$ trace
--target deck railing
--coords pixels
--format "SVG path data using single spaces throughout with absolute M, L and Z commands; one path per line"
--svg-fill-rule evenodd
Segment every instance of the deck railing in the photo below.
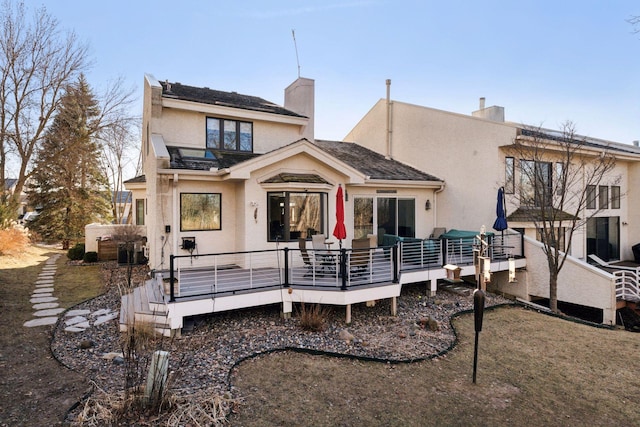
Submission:
M 174 301 L 178 298 L 191 298 L 248 292 L 277 287 L 304 287 L 345 290 L 359 286 L 398 282 L 400 271 L 441 268 L 445 264 L 469 265 L 473 263 L 473 251 L 478 243 L 475 238 L 458 239 L 412 239 L 400 242 L 394 246 L 358 249 L 339 249 L 318 251 L 311 249 L 304 251 L 289 248 L 253 251 L 190 255 L 170 255 L 169 287 L 170 301 Z M 512 256 L 519 257 L 523 256 L 522 234 L 505 232 L 491 237 L 488 255 L 493 259 L 505 259 Z
M 310 248 L 304 255 L 301 250 L 288 248 L 269 250 L 190 255 L 170 256 L 169 287 L 170 301 L 174 301 L 178 298 L 195 298 L 213 295 L 241 293 L 276 287 L 296 287 L 330 288 L 344 290 L 358 286 L 393 282 L 398 280 L 397 258 L 398 246 L 385 248 L 348 249 L 316 251 Z M 194 257 L 198 258 L 197 268 L 193 266 Z
M 640 268 L 634 270 L 621 270 L 613 272 L 616 288 L 616 299 L 621 300 L 637 302 L 640 301 Z
M 475 236 L 468 238 L 446 239 L 409 239 L 399 242 L 400 250 L 401 270 L 422 269 L 439 267 L 447 264 L 466 265 L 473 265 L 473 254 L 474 248 L 478 247 L 479 241 Z M 522 236 L 520 233 L 507 231 L 503 233 L 488 236 L 489 248 L 488 255 L 493 260 L 503 260 L 513 257 L 522 257 L 524 253 Z

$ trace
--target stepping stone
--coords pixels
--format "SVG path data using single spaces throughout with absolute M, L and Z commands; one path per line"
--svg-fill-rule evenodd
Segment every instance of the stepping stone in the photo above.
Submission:
M 115 319 L 119 317 L 119 313 L 110 313 L 110 314 L 98 317 L 94 322 L 94 326 L 96 326 L 109 321 Z
M 54 275 L 55 277 L 55 272 L 42 272 L 37 276 L 41 279 L 52 278 Z
M 86 329 L 90 327 L 90 324 L 87 320 L 86 322 L 82 322 L 74 324 L 69 327 L 73 327 L 81 329 Z
M 55 271 L 57 267 L 55 266 L 46 266 L 42 268 L 42 271 Z
M 108 314 L 112 312 L 112 310 L 107 308 L 105 309 L 101 309 L 96 311 L 91 314 L 92 317 L 96 317 Z
M 35 282 L 35 285 L 53 285 L 55 281 L 53 280 L 55 279 L 43 279 Z
M 25 322 L 23 326 L 27 327 L 31 327 L 48 325 L 52 325 L 56 323 L 58 319 L 57 317 L 42 317 L 44 318 L 39 318 L 30 320 L 26 322 Z
M 31 307 L 35 310 L 39 310 L 55 308 L 59 307 L 59 305 L 60 304 L 51 302 L 49 303 L 43 303 L 35 304 Z
M 52 282 L 50 283 L 36 284 L 35 287 L 38 288 L 50 287 L 54 286 L 54 283 Z
M 53 302 L 59 300 L 57 299 L 59 298 L 50 296 L 44 297 L 39 296 L 30 299 L 30 303 L 34 304 L 41 303 Z
M 51 292 L 47 292 L 43 293 L 35 293 L 30 296 L 33 298 L 49 297 L 53 297 L 53 293 Z
M 76 326 L 69 326 L 64 329 L 65 333 L 66 332 L 76 333 L 85 331 L 85 328 L 81 328 Z
M 36 311 L 33 316 L 40 317 L 53 316 L 57 315 L 61 313 L 66 309 L 63 308 L 55 308 L 51 309 L 48 309 Z
M 33 293 L 35 294 L 53 292 L 55 288 L 51 287 L 42 287 L 44 288 L 39 288 L 35 289 Z
M 90 310 L 86 309 L 77 309 L 73 310 L 69 310 L 65 315 L 67 317 L 78 316 L 82 316 L 86 315 L 90 313 Z
M 82 316 L 76 316 L 65 320 L 65 324 L 69 326 L 77 324 L 82 322 L 86 322 L 89 320 L 88 319 Z

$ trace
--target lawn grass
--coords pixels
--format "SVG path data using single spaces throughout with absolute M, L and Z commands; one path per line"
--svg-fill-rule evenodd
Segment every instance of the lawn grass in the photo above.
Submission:
M 104 286 L 101 279 L 101 264 L 77 265 L 71 265 L 67 263 L 68 257 L 64 256 L 57 260 L 57 270 L 55 278 L 55 295 L 58 296 L 60 305 L 66 308 L 88 299 L 93 298 L 104 293 Z
M 11 319 L 16 321 L 16 325 L 22 323 L 32 317 L 33 311 L 30 299 L 45 261 L 54 254 L 61 254 L 56 263 L 57 270 L 55 275 L 54 296 L 58 297 L 58 302 L 62 308 L 67 308 L 85 300 L 104 293 L 104 287 L 100 274 L 101 264 L 83 265 L 70 265 L 65 251 L 35 246 L 29 246 L 21 254 L 0 257 L 0 299 L 6 307 L 16 313 L 18 317 Z
M 454 320 L 460 343 L 444 357 L 427 361 L 396 365 L 285 352 L 266 355 L 241 363 L 232 382 L 238 393 L 245 398 L 239 413 L 230 417 L 233 426 L 297 425 L 340 426 L 508 426 L 515 425 L 558 426 L 625 426 L 640 425 L 640 356 L 640 335 L 624 331 L 597 328 L 515 307 L 492 310 L 485 312 L 484 329 L 480 334 L 477 384 L 472 383 L 474 330 L 473 315 L 464 315 Z

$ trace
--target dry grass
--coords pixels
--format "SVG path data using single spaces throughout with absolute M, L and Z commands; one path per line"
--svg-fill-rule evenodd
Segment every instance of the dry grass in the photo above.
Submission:
M 314 304 L 308 305 L 303 302 L 301 302 L 298 309 L 300 320 L 300 326 L 305 330 L 314 332 L 318 332 L 324 330 L 326 326 L 326 320 L 329 313 L 329 309 L 319 304 Z
M 0 255 L 8 255 L 14 257 L 21 254 L 29 244 L 29 239 L 27 230 L 19 226 L 15 226 L 13 227 L 4 229 L 0 229 Z
M 484 328 L 480 335 L 477 385 L 472 383 L 474 328 L 472 315 L 465 315 L 453 321 L 461 341 L 453 351 L 439 359 L 399 365 L 289 353 L 270 354 L 242 363 L 234 376 L 233 385 L 245 399 L 239 413 L 231 418 L 232 425 L 239 426 L 292 425 L 390 426 L 483 425 L 499 426 L 524 425 L 615 426 L 640 425 L 637 405 L 640 400 L 640 357 L 640 335 L 620 330 L 600 329 L 548 316 L 519 308 L 502 308 L 485 313 Z
M 71 426 L 83 427 L 113 425 L 161 425 L 170 427 L 189 426 L 220 426 L 227 425 L 227 415 L 237 410 L 239 402 L 228 395 L 222 396 L 199 393 L 181 397 L 173 396 L 166 401 L 166 408 L 162 411 L 143 411 L 136 407 L 135 397 L 131 396 L 127 397 L 124 393 L 110 394 L 98 389 L 84 404 L 77 418 L 72 422 Z

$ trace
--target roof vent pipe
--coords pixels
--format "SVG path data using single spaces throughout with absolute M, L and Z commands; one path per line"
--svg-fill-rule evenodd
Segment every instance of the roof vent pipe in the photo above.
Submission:
M 479 109 L 481 110 L 485 108 L 485 97 L 480 97 L 479 100 Z
M 387 150 L 386 159 L 392 159 L 392 152 L 391 119 L 391 107 L 390 92 L 391 80 L 386 78 L 386 96 L 387 118 Z

